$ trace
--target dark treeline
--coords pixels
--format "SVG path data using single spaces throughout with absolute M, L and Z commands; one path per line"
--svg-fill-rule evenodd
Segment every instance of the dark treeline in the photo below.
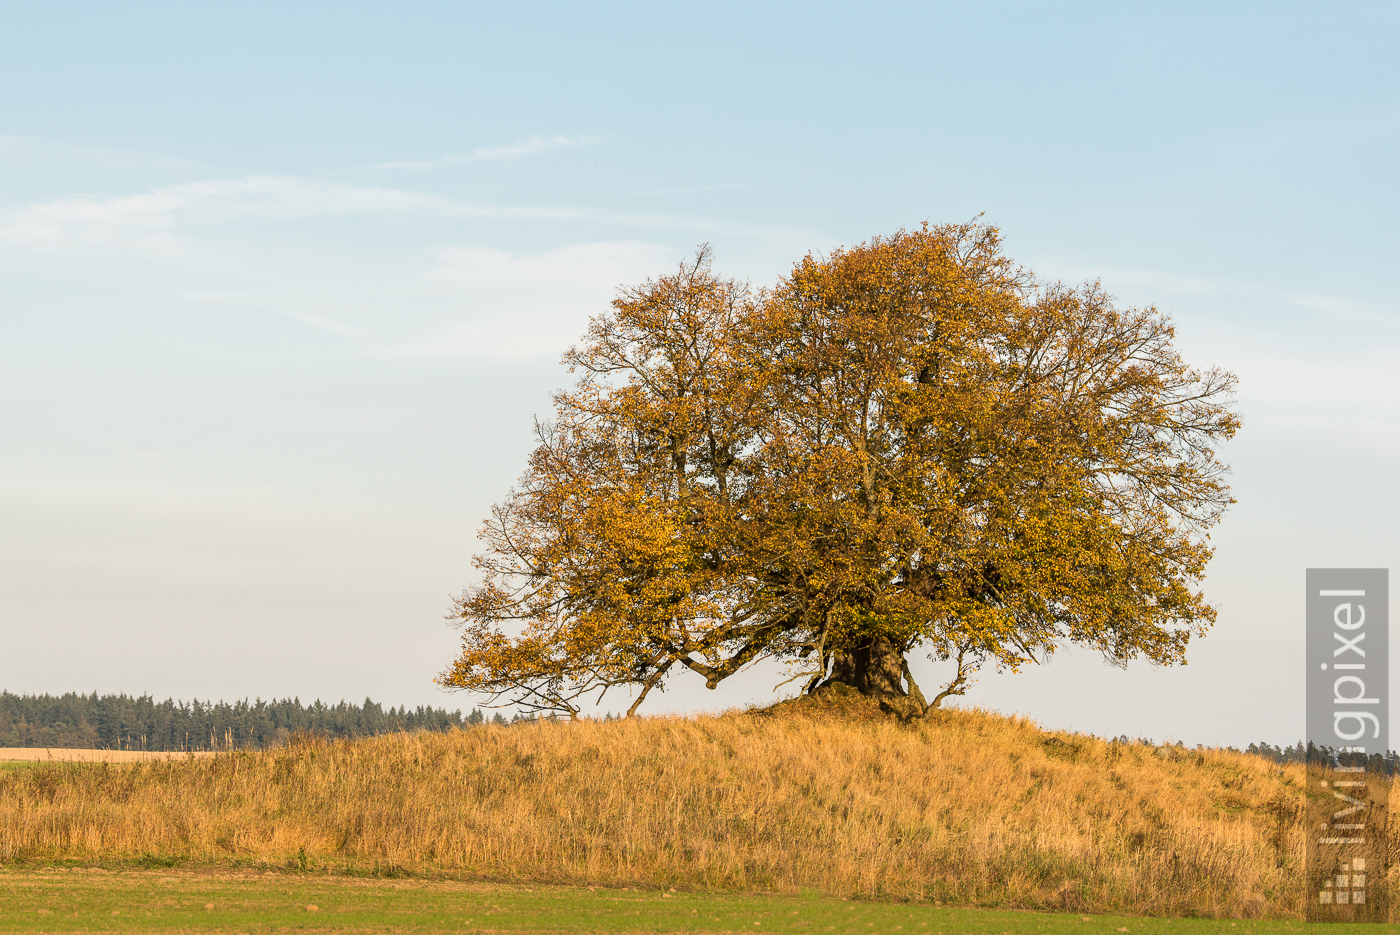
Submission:
M 402 731 L 442 731 L 490 722 L 503 725 L 531 718 L 517 714 L 509 721 L 498 712 L 491 718 L 476 708 L 469 714 L 423 706 L 386 709 L 368 698 L 360 705 L 343 701 L 331 706 L 319 700 L 305 706 L 297 698 L 268 701 L 210 702 L 155 701 L 150 695 L 19 695 L 0 690 L 0 747 L 96 748 L 165 751 L 228 749 L 261 749 L 278 746 L 294 734 L 310 734 L 335 738 L 355 738 Z M 1343 762 L 1347 765 L 1363 765 L 1358 758 L 1301 742 L 1283 748 L 1264 742 L 1250 744 L 1245 752 L 1265 757 L 1277 763 Z M 1400 753 L 1391 750 L 1386 756 L 1374 755 L 1364 764 L 1374 771 L 1400 776 Z M 1128 736 L 1115 739 L 1127 744 Z
M 1379 753 L 1373 754 L 1368 758 L 1361 755 L 1344 753 L 1325 747 L 1317 747 L 1310 743 L 1298 742 L 1294 746 L 1280 748 L 1266 743 L 1250 744 L 1246 752 L 1263 756 L 1278 763 L 1308 763 L 1356 766 L 1364 766 L 1372 772 L 1393 775 L 1400 774 L 1400 754 L 1393 750 L 1383 756 Z
M 1245 752 L 1262 756 L 1272 760 L 1277 763 L 1306 763 L 1306 750 L 1301 740 L 1296 746 L 1284 747 L 1272 746 L 1266 742 L 1255 744 L 1251 743 Z
M 1264 742 L 1252 743 L 1243 752 L 1232 746 L 1220 748 L 1232 752 L 1242 752 L 1263 757 L 1279 764 L 1295 763 L 1340 766 L 1361 766 L 1373 773 L 1393 775 L 1400 775 L 1400 752 L 1393 750 L 1384 755 L 1377 753 L 1368 757 L 1329 747 L 1320 747 L 1300 740 L 1295 745 L 1281 747 Z M 1126 734 L 1109 740 L 1124 744 L 1135 742 L 1151 746 L 1155 745 L 1150 738 L 1140 737 L 1133 741 Z M 1186 744 L 1177 740 L 1176 748 L 1186 749 Z
M 343 701 L 332 706 L 319 701 L 303 706 L 298 699 L 226 703 L 157 701 L 147 695 L 19 695 L 0 691 L 0 747 L 48 747 L 162 750 L 259 749 L 280 745 L 293 734 L 304 733 L 337 738 L 354 738 L 400 731 L 428 730 L 440 731 L 483 723 L 488 719 L 479 709 L 465 716 L 461 712 L 427 707 L 387 709 L 367 698 L 361 706 Z M 491 720 L 506 723 L 499 713 Z

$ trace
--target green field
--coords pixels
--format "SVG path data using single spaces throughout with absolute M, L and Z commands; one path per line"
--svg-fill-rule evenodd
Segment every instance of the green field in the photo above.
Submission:
M 204 873 L 184 871 L 20 870 L 0 869 L 0 932 L 320 932 L 697 932 L 816 933 L 831 932 L 968 935 L 1168 933 L 1227 932 L 1233 934 L 1298 931 L 1302 923 L 1143 918 L 943 908 L 905 903 L 853 901 L 825 897 L 771 896 L 352 878 L 289 873 Z M 1360 926 L 1331 926 L 1330 933 Z

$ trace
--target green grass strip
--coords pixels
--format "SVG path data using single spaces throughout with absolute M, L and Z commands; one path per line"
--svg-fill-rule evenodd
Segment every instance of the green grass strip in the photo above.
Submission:
M 384 880 L 277 873 L 215 874 L 181 871 L 7 870 L 0 870 L 0 933 L 209 932 L 269 933 L 334 931 L 343 935 L 360 932 L 665 933 L 698 932 L 798 933 L 817 935 L 828 932 L 898 935 L 1059 935 L 1145 935 L 1149 933 L 1300 933 L 1299 922 L 1142 918 L 940 908 L 917 904 L 859 901 L 810 896 L 765 896 L 404 880 Z M 1333 925 L 1327 931 L 1338 934 L 1361 926 Z

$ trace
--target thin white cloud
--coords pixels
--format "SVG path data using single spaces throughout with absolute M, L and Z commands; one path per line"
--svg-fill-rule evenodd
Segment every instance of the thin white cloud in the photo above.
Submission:
M 447 205 L 442 199 L 392 189 L 343 185 L 286 177 L 253 177 L 242 179 L 183 183 L 136 194 L 113 196 L 77 195 L 31 205 L 0 217 L 0 239 L 23 243 L 53 242 L 65 239 L 99 240 L 134 232 L 172 229 L 184 225 L 205 225 L 248 218 L 288 219 L 299 217 L 387 213 L 442 213 Z
M 309 311 L 305 306 L 309 304 L 306 300 L 284 296 L 196 291 L 189 291 L 182 294 L 184 299 L 203 304 L 237 308 L 249 308 L 282 315 L 322 331 L 349 338 L 362 339 L 370 337 L 372 331 L 368 327 L 343 321 L 337 318 Z
M 1344 295 L 1333 295 L 1256 281 L 1173 273 L 1159 270 L 1113 267 L 1094 269 L 1059 267 L 1054 272 L 1076 279 L 1100 278 L 1112 292 L 1126 292 L 1158 302 L 1174 296 L 1196 296 L 1216 300 L 1207 304 L 1250 305 L 1265 309 L 1269 316 L 1197 316 L 1196 323 L 1198 348 L 1240 377 L 1239 393 L 1248 424 L 1248 410 L 1262 404 L 1276 418 L 1307 420 L 1324 411 L 1341 432 L 1345 426 L 1355 427 L 1358 438 L 1381 424 L 1389 426 L 1383 435 L 1400 440 L 1400 371 L 1393 364 L 1400 349 L 1400 307 Z M 1320 320 L 1303 327 L 1288 323 L 1288 308 Z
M 456 305 L 447 320 L 424 333 L 383 349 L 391 356 L 480 358 L 532 358 L 556 356 L 580 337 L 590 316 L 604 311 L 620 286 L 638 282 L 672 265 L 680 256 L 674 248 L 649 243 L 621 241 L 580 244 L 534 254 L 517 255 L 491 248 L 472 246 L 449 247 L 438 250 L 439 265 L 429 279 Z
M 702 240 L 733 238 L 760 244 L 770 253 L 796 252 L 824 239 L 804 229 L 737 224 L 706 217 L 615 212 L 585 207 L 479 204 L 399 187 L 297 177 L 257 176 L 188 182 L 119 195 L 71 195 L 0 212 L 0 242 L 10 256 L 36 260 L 62 277 L 62 292 L 77 301 L 102 303 L 139 293 L 158 303 L 165 299 L 288 318 L 351 343 L 371 355 L 470 358 L 553 358 L 581 335 L 590 316 L 605 310 L 617 287 L 669 270 Z M 535 253 L 513 253 L 490 246 L 492 225 L 435 223 L 444 219 L 476 222 L 497 219 L 548 222 L 548 241 L 567 242 L 566 221 L 609 230 L 617 239 L 591 241 Z M 483 237 L 485 245 L 440 246 L 444 227 L 460 227 L 461 236 Z
M 317 329 L 349 338 L 364 338 L 370 335 L 370 329 L 362 326 L 346 323 L 332 318 L 291 310 L 287 310 L 283 313 L 294 319 Z
M 697 216 L 615 212 L 590 208 L 476 204 L 398 188 L 337 183 L 296 177 L 256 176 L 245 178 L 182 183 L 128 195 L 76 195 L 33 204 L 0 214 L 0 242 L 30 246 L 54 246 L 92 244 L 147 247 L 166 254 L 177 249 L 179 240 L 194 228 L 245 220 L 277 221 L 353 216 L 410 216 L 476 219 L 559 220 L 600 223 L 655 230 L 694 231 L 806 243 L 812 242 L 814 233 L 789 227 L 741 224 Z
M 1400 306 L 1381 304 L 1342 295 L 1332 295 L 1253 281 L 1175 273 L 1166 271 L 1125 267 L 1090 268 L 1046 263 L 1045 268 L 1068 280 L 1101 279 L 1112 292 L 1129 288 L 1161 295 L 1204 295 L 1246 298 L 1307 309 L 1344 320 L 1362 323 L 1400 325 Z
M 526 282 L 539 289 L 552 285 L 571 288 L 609 283 L 609 288 L 616 286 L 620 280 L 636 273 L 639 267 L 655 271 L 657 263 L 670 259 L 670 251 L 656 245 L 631 241 L 617 241 L 573 245 L 536 254 L 517 255 L 494 248 L 474 246 L 443 247 L 436 251 L 440 264 L 434 276 L 440 281 L 479 288 L 490 287 L 514 290 Z
M 555 135 L 549 138 L 536 136 L 514 143 L 488 147 L 480 147 L 463 154 L 451 155 L 434 159 L 388 162 L 371 165 L 370 169 L 428 169 L 477 162 L 506 160 L 556 150 L 597 144 L 603 141 L 602 137 L 591 136 L 571 137 Z
M 487 246 L 461 245 L 430 248 L 427 264 L 402 267 L 395 287 L 386 294 L 371 283 L 330 283 L 316 278 L 309 282 L 272 284 L 261 290 L 190 290 L 181 294 L 185 300 L 229 309 L 280 315 L 357 343 L 363 351 L 377 356 L 500 359 L 554 357 L 581 335 L 590 316 L 605 310 L 619 286 L 634 284 L 673 266 L 688 248 L 630 240 L 581 243 L 535 253 L 514 253 Z

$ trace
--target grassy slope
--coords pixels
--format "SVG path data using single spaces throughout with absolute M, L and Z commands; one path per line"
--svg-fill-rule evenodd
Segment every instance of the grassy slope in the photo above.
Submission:
M 931 723 L 905 727 L 856 707 L 835 712 L 807 702 L 760 715 L 478 728 L 444 735 L 414 734 L 343 743 L 307 743 L 275 751 L 131 766 L 48 767 L 0 773 L 0 862 L 65 861 L 99 864 L 154 858 L 228 867 L 270 865 L 381 872 L 398 868 L 420 875 L 501 881 L 795 893 L 807 888 L 835 896 L 870 896 L 957 905 L 1246 918 L 1299 916 L 1300 773 L 1248 755 L 1151 748 L 1041 731 L 1028 721 L 977 712 L 947 712 Z

